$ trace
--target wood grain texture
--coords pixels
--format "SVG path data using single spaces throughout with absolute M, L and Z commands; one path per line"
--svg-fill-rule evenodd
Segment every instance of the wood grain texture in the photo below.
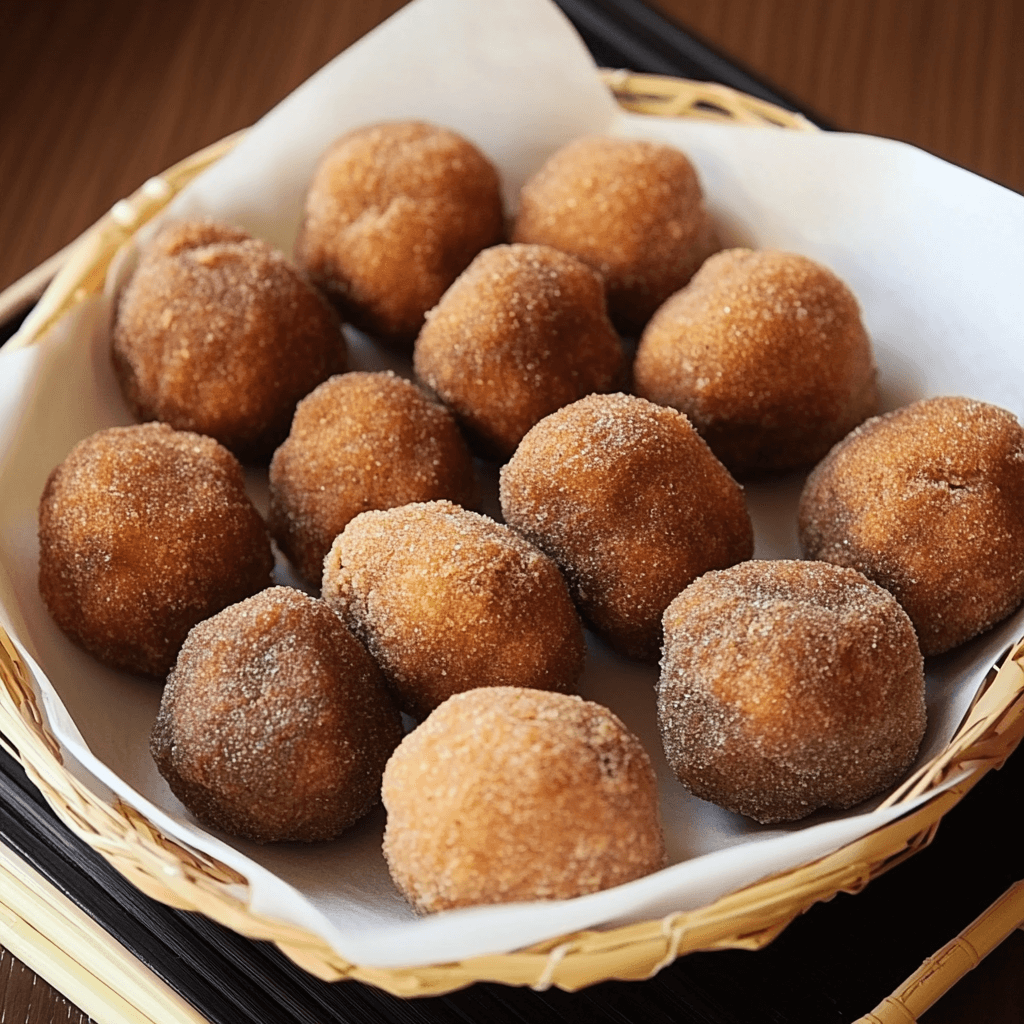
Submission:
M 118 199 L 178 159 L 255 120 L 317 68 L 402 5 L 403 0 L 296 0 L 286 5 L 244 0 L 177 0 L 40 0 L 5 4 L 5 57 L 0 70 L 0 288 L 15 280 L 79 234 Z M 877 133 L 910 142 L 1024 192 L 1024 75 L 1014 58 L 1024 33 L 1024 3 L 1011 0 L 649 0 L 717 48 L 847 130 Z
M 0 288 L 15 280 L 80 233 L 114 203 L 145 180 L 191 152 L 253 122 L 316 69 L 402 5 L 403 0 L 292 0 L 287 5 L 244 0 L 20 0 L 3 4 L 4 55 L 0 72 Z M 648 0 L 709 43 L 844 129 L 900 138 L 1024 192 L 1024 73 L 1017 62 L 1024 33 L 1024 4 L 1017 0 Z M 1021 1020 L 1020 979 L 1024 940 L 999 950 L 925 1017 L 925 1021 Z M 0 950 L 0 1005 L 5 1023 L 89 1019 L 4 951 Z M 1006 993 L 988 1015 L 980 1008 L 995 989 Z
M 403 5 L 403 0 L 297 0 L 285 5 L 241 0 L 177 0 L 173 5 L 155 0 L 38 0 L 4 5 L 5 60 L 0 63 L 0 201 L 0 288 L 16 279 L 79 234 L 116 202 L 151 176 L 201 147 L 253 122 L 322 65 Z
M 1020 45 L 1024 38 L 1024 5 L 1018 0 L 650 0 L 659 9 L 778 88 L 846 130 L 886 136 L 908 142 L 1019 191 L 1024 191 L 1024 67 L 1020 62 Z
M 69 1024 L 87 1024 L 91 1019 L 6 950 L 0 947 L 0 1018 L 4 1024 L 58 1024 L 63 1021 Z

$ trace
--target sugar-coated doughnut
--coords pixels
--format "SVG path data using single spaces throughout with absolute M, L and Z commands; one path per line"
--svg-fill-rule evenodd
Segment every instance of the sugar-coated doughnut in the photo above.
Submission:
M 297 401 L 332 374 L 345 370 L 348 358 L 336 314 L 292 263 L 267 244 L 235 228 L 209 222 L 184 222 L 163 229 L 146 252 L 119 299 L 113 330 L 113 363 L 124 397 L 139 419 L 164 421 L 176 428 L 211 435 L 245 462 L 265 461 L 286 435 Z
M 99 431 L 79 443 L 49 477 L 39 507 L 39 584 L 41 596 L 57 624 L 69 637 L 100 660 L 116 668 L 159 677 L 167 675 L 189 630 L 198 622 L 270 585 L 273 557 L 265 525 L 246 495 L 242 470 L 234 456 L 211 438 L 154 423 Z
M 444 500 L 361 514 L 352 520 L 335 542 L 324 564 L 323 597 L 375 657 L 405 710 L 420 719 L 454 693 L 482 686 L 518 686 L 572 692 L 582 671 L 585 652 L 582 628 L 560 572 L 549 558 L 506 527 Z
M 636 334 L 665 299 L 686 284 L 707 257 L 719 247 L 714 225 L 705 207 L 700 184 L 692 165 L 684 154 L 670 146 L 640 140 L 602 137 L 583 137 L 558 150 L 523 188 L 512 241 L 545 244 L 571 254 L 599 271 L 605 279 L 610 317 L 622 331 Z
M 288 587 L 274 587 L 221 612 L 193 628 L 169 677 L 151 739 L 151 753 L 174 793 L 203 823 L 255 842 L 327 840 L 336 836 L 378 804 L 383 766 L 403 735 L 400 716 L 372 659 L 324 604 Z
M 591 392 L 608 392 L 622 383 L 624 354 L 620 340 L 608 319 L 601 276 L 577 259 L 546 246 L 517 244 L 492 247 L 481 252 L 432 309 L 415 343 L 414 358 L 416 373 L 451 408 L 466 431 L 486 453 L 507 460 L 527 430 L 542 417 Z
M 306 581 L 318 587 L 323 573 L 323 561 L 334 540 L 352 518 L 363 511 L 445 498 L 464 506 L 475 504 L 476 486 L 471 455 L 450 412 L 411 383 L 390 372 L 343 374 L 329 379 L 299 403 L 288 438 L 276 452 L 270 466 L 270 529 L 275 540 Z
M 1010 614 L 1024 599 L 1024 429 L 1013 414 L 999 407 L 965 398 L 945 397 L 924 400 L 870 420 L 838 444 L 810 475 L 800 500 L 799 539 L 805 556 L 855 568 L 893 593 L 913 621 L 924 655 L 940 654 L 984 631 Z
M 661 617 L 669 602 L 699 574 L 752 557 L 753 532 L 741 489 L 682 414 L 635 397 L 619 394 L 589 396 L 541 420 L 526 436 L 501 474 L 500 495 L 504 520 L 559 563 L 582 615 L 621 653 L 655 662 L 661 644 Z
M 634 386 L 636 394 L 684 412 L 721 461 L 737 476 L 811 466 L 851 429 L 877 411 L 876 368 L 855 296 L 833 272 L 805 257 L 789 253 L 730 248 L 709 258 L 690 283 L 661 306 L 643 333 L 634 364 Z
M 910 620 L 890 594 L 855 571 L 821 563 L 752 561 L 706 574 L 681 593 L 665 611 L 665 645 L 658 691 L 658 714 L 667 760 L 680 779 L 695 795 L 765 823 L 798 819 L 820 808 L 849 808 L 892 785 L 907 771 L 917 753 L 926 726 L 923 661 Z
M 606 707 L 564 694 L 500 687 L 474 690 L 451 697 L 401 742 L 384 771 L 383 797 L 388 816 L 383 848 L 393 880 L 415 909 L 421 914 L 471 905 L 569 898 L 621 884 L 662 868 L 665 861 L 655 776 L 648 755 L 638 741 Z
M 354 130 L 338 139 L 322 158 L 307 192 L 304 218 L 296 246 L 296 257 L 317 285 L 332 299 L 344 318 L 385 343 L 408 346 L 419 331 L 426 313 L 480 250 L 503 240 L 504 220 L 497 171 L 474 145 L 449 129 L 413 121 L 375 124 Z

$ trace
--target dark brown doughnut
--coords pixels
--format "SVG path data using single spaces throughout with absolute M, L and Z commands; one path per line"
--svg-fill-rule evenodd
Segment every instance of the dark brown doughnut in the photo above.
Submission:
M 259 842 L 331 840 L 378 804 L 383 766 L 403 735 L 400 716 L 372 659 L 324 604 L 290 588 L 276 586 L 221 612 L 193 628 L 168 679 L 151 740 L 152 755 L 175 795 L 204 823 L 233 835 Z

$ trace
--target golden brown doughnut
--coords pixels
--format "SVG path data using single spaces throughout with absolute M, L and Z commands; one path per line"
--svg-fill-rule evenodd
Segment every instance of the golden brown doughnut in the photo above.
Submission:
M 367 510 L 384 509 L 412 502 L 448 498 L 464 506 L 475 503 L 476 487 L 471 455 L 450 413 L 408 381 L 390 373 L 351 373 L 330 378 L 299 403 L 288 437 L 275 454 L 270 467 L 270 529 L 275 540 L 308 583 L 320 585 L 324 559 L 335 538 L 355 515 Z
M 377 660 L 404 710 L 420 719 L 454 693 L 482 686 L 518 686 L 567 692 L 573 690 L 582 671 L 585 653 L 582 629 L 561 575 L 549 558 L 504 526 L 443 500 L 362 514 L 351 521 L 335 542 L 324 564 L 323 597 Z
M 151 738 L 152 757 L 174 793 L 203 823 L 255 842 L 331 840 L 378 804 L 383 766 L 403 735 L 400 716 L 372 659 L 324 604 L 288 587 L 273 587 L 197 625 L 189 634 L 167 683 Z
M 417 375 L 441 397 L 485 453 L 507 460 L 529 428 L 547 414 L 591 392 L 608 391 L 622 383 L 624 355 L 621 343 L 608 319 L 601 277 L 580 261 L 547 246 L 499 245 L 480 253 L 429 314 L 415 344 L 414 365 Z
M 426 313 L 480 250 L 503 240 L 504 222 L 497 171 L 474 145 L 448 129 L 412 121 L 377 124 L 357 129 L 339 138 L 321 159 L 307 194 L 304 219 L 296 244 L 296 258 L 319 287 L 333 300 L 344 318 L 385 343 L 409 345 L 419 331 Z
M 1010 411 L 965 398 L 942 397 L 925 400 L 870 420 L 838 444 L 810 475 L 801 498 L 799 514 L 800 544 L 806 556 L 855 568 L 893 593 L 913 621 L 924 655 L 940 654 L 984 631 L 1010 614 L 1024 599 L 1024 429 Z
M 528 433 L 500 476 L 501 507 L 507 523 L 556 560 L 584 617 L 620 652 L 652 662 L 657 659 L 661 641 L 661 616 L 670 601 L 699 574 L 752 557 L 753 532 L 741 489 L 680 413 L 629 395 L 591 395 L 543 419 Z
M 716 231 L 704 204 L 698 177 L 686 156 L 672 147 L 647 141 L 585 136 L 558 150 L 522 189 L 520 206 L 513 230 L 513 241 L 544 244 L 571 254 L 600 272 L 605 280 L 610 318 L 624 332 L 637 334 L 659 305 L 686 283 L 710 254 L 719 248 Z
M 71 639 L 105 663 L 121 669 L 161 677 L 167 674 L 189 630 L 199 621 L 269 585 L 273 559 L 266 527 L 246 495 L 242 471 L 236 459 L 212 438 L 173 430 L 162 423 L 101 430 L 79 443 L 49 476 L 39 507 L 39 591 L 54 620 Z
M 452 696 L 402 742 L 384 769 L 383 797 L 388 816 L 383 848 L 394 883 L 420 914 L 470 905 L 568 898 L 616 886 L 659 869 L 666 863 L 654 771 L 642 745 L 606 707 L 571 696 L 496 686 Z
M 804 257 L 789 253 L 732 249 L 711 256 L 689 284 L 660 307 L 644 331 L 633 367 L 636 394 L 684 412 L 717 456 L 736 475 L 812 466 L 838 440 L 877 409 L 876 372 L 870 342 L 861 321 L 856 299 L 841 280 L 825 268 Z
M 910 620 L 889 593 L 854 571 L 819 563 L 753 561 L 702 576 L 673 601 L 664 615 L 665 647 L 658 690 L 658 711 L 666 757 L 679 778 L 695 795 L 765 823 L 798 819 L 820 808 L 848 808 L 893 785 L 910 768 L 924 734 L 926 721 L 923 662 Z
M 296 403 L 324 379 L 346 369 L 347 355 L 336 314 L 284 255 L 238 229 L 208 222 L 186 222 L 164 228 L 144 255 L 119 300 L 113 330 L 113 364 L 126 401 L 141 420 L 161 420 L 176 428 L 210 435 L 246 462 L 266 460 L 286 435 Z

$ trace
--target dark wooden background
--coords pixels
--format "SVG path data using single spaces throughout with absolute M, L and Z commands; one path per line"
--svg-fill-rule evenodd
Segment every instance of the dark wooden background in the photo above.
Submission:
M 4 55 L 0 65 L 0 290 L 68 243 L 142 181 L 201 147 L 251 123 L 322 64 L 400 7 L 403 0 L 290 0 L 289 4 L 237 0 L 0 0 Z M 1024 31 L 1023 0 L 648 0 L 719 50 L 844 130 L 885 135 L 912 143 L 1018 191 L 1024 191 L 1024 72 L 1020 63 Z M 0 949 L 0 1018 L 7 1024 L 84 1019 L 78 1011 Z M 1020 945 L 989 960 L 966 981 L 972 996 L 947 997 L 925 1016 L 929 1024 L 958 1021 L 1017 1022 L 985 1001 L 1023 967 Z

